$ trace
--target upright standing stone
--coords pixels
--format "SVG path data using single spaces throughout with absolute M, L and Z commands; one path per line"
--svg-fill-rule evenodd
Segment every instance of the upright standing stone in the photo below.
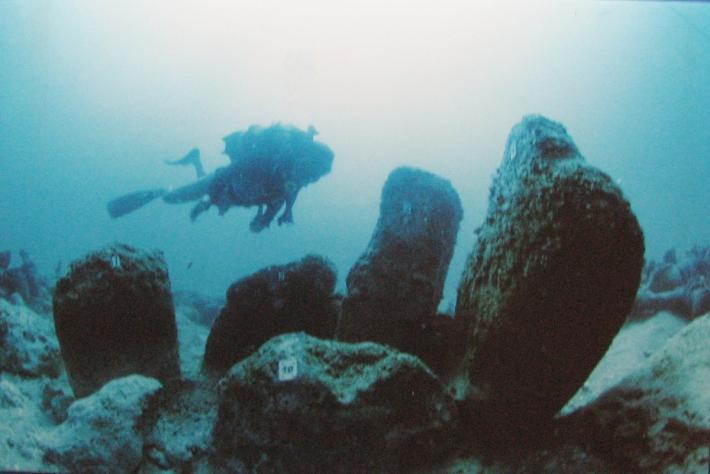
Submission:
M 644 250 L 642 231 L 628 203 L 610 177 L 597 169 L 588 166 L 563 126 L 540 116 L 527 116 L 511 130 L 502 164 L 493 180 L 485 223 L 477 230 L 478 240 L 470 256 L 458 291 L 457 316 L 465 318 L 469 325 L 469 345 L 466 362 L 469 372 L 471 398 L 484 403 L 478 412 L 491 419 L 494 425 L 516 431 L 522 426 L 549 420 L 578 389 L 605 352 L 630 310 L 639 284 Z
M 53 302 L 55 326 L 70 383 L 77 397 L 83 397 L 97 390 L 110 380 L 135 373 L 157 378 L 164 383 L 180 375 L 177 341 L 177 330 L 166 264 L 161 251 L 142 251 L 123 244 L 116 244 L 93 253 L 72 264 L 69 273 L 58 281 Z
M 347 276 L 348 294 L 344 301 L 337 334 L 338 339 L 349 341 L 372 341 L 387 344 L 416 355 L 423 336 L 423 329 L 435 314 L 442 295 L 444 282 L 452 255 L 462 213 L 459 196 L 448 181 L 425 171 L 404 167 L 392 171 L 383 188 L 380 207 L 380 216 L 368 247 Z

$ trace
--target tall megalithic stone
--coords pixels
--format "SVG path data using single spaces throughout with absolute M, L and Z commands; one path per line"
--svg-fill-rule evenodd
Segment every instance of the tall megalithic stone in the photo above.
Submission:
M 582 384 L 605 352 L 632 307 L 639 284 L 644 252 L 643 234 L 629 204 L 618 187 L 608 175 L 588 165 L 562 125 L 541 116 L 527 116 L 510 132 L 502 164 L 493 179 L 485 222 L 477 231 L 478 239 L 468 260 L 458 292 L 456 315 L 465 319 L 469 327 L 469 340 L 465 364 L 470 382 L 468 398 L 477 407 L 473 411 L 499 429 L 513 431 L 550 420 Z
M 180 375 L 176 324 L 168 273 L 162 251 L 144 251 L 122 244 L 115 244 L 92 253 L 72 264 L 68 274 L 58 281 L 53 300 L 54 323 L 69 381 L 76 396 L 83 397 L 95 392 L 110 380 L 136 373 L 156 378 L 167 384 Z
M 425 171 L 402 166 L 390 174 L 383 188 L 380 207 L 380 216 L 368 247 L 350 271 L 346 281 L 348 293 L 344 300 L 337 333 L 337 339 L 351 342 L 368 341 L 383 343 L 416 355 L 422 341 L 424 328 L 435 314 L 442 295 L 444 282 L 453 251 L 462 213 L 460 199 L 449 181 Z

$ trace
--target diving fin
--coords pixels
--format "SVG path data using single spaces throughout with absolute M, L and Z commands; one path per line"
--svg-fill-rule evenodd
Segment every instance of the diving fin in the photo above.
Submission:
M 171 161 L 169 160 L 165 160 L 165 163 L 169 165 L 180 165 L 184 166 L 189 165 L 193 165 L 195 169 L 198 179 L 204 177 L 206 173 L 200 159 L 200 153 L 198 148 L 192 148 L 183 158 L 176 160 Z
M 108 202 L 107 209 L 110 216 L 115 219 L 131 212 L 145 205 L 159 197 L 163 196 L 167 191 L 163 188 L 153 188 L 155 189 L 134 192 L 123 195 Z

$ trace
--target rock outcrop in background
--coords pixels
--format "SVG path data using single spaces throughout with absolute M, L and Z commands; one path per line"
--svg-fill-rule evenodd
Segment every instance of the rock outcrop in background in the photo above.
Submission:
M 550 420 L 582 384 L 607 349 L 631 309 L 639 283 L 644 251 L 643 235 L 629 204 L 610 177 L 585 163 L 576 146 L 562 125 L 540 116 L 527 116 L 511 131 L 502 163 L 493 180 L 485 223 L 477 230 L 478 240 L 469 258 L 458 292 L 456 315 L 469 323 L 469 338 L 466 365 L 470 382 L 469 393 L 474 416 L 483 418 L 485 427 L 503 432 L 519 432 Z
M 210 328 L 222 309 L 225 305 L 225 300 L 222 298 L 209 297 L 195 293 L 196 292 L 182 290 L 173 292 L 173 297 L 176 313 L 180 310 L 186 313 L 186 316 L 195 323 Z
M 95 391 L 112 379 L 136 373 L 156 378 L 165 384 L 180 375 L 176 324 L 168 271 L 161 251 L 142 251 L 123 244 L 115 244 L 93 253 L 72 264 L 69 273 L 57 282 L 53 303 L 54 322 L 69 380 L 76 396 L 83 397 Z
M 368 247 L 350 271 L 347 278 L 348 293 L 343 302 L 342 314 L 338 324 L 337 339 L 345 341 L 371 341 L 385 344 L 415 355 L 422 353 L 422 342 L 426 337 L 425 326 L 430 325 L 442 296 L 444 282 L 453 251 L 462 214 L 460 199 L 449 181 L 422 170 L 404 167 L 395 170 L 390 174 L 383 188 L 378 222 Z
M 648 262 L 643 271 L 641 286 L 630 318 L 636 320 L 651 316 L 661 311 L 669 311 L 688 320 L 693 319 L 710 311 L 710 247 L 695 246 L 686 253 L 680 261 L 677 257 L 675 250 L 669 250 L 664 256 L 662 262 L 658 263 L 652 260 Z
M 299 261 L 286 265 L 268 267 L 231 285 L 227 292 L 227 303 L 220 313 L 211 328 L 204 356 L 204 366 L 207 370 L 220 373 L 227 371 L 234 364 L 257 350 L 259 346 L 272 337 L 289 332 L 304 331 L 319 338 L 333 338 L 337 321 L 337 307 L 334 291 L 337 278 L 334 266 L 330 261 L 319 256 L 309 255 Z
M 0 298 L 26 304 L 31 308 L 39 312 L 47 312 L 51 307 L 51 295 L 48 280 L 40 275 L 35 264 L 25 250 L 19 250 L 20 262 L 19 266 L 12 266 L 12 251 L 0 251 Z

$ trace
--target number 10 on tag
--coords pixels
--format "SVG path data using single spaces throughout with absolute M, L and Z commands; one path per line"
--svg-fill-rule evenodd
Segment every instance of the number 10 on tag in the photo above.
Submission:
M 297 362 L 295 358 L 288 358 L 279 360 L 278 371 L 278 381 L 287 381 L 295 379 L 297 376 Z

